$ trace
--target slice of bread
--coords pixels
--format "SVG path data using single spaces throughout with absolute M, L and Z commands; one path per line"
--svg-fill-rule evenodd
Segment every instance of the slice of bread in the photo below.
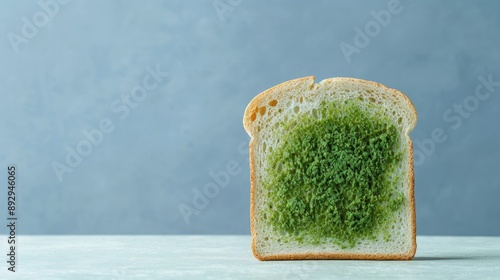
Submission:
M 413 151 L 409 134 L 416 124 L 417 114 L 410 100 L 401 92 L 377 83 L 351 78 L 330 78 L 314 84 L 315 78 L 311 76 L 288 81 L 264 91 L 253 99 L 246 109 L 243 120 L 244 126 L 251 139 L 249 146 L 251 190 L 250 214 L 253 254 L 260 260 L 315 259 L 412 259 L 416 251 L 416 231 L 414 189 Z

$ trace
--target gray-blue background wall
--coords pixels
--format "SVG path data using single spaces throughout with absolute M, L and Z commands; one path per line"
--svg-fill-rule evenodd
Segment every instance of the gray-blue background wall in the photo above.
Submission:
M 255 1 L 245 0 L 173 1 L 3 1 L 0 10 L 0 118 L 0 165 L 4 187 L 0 192 L 0 218 L 6 219 L 7 164 L 16 164 L 18 171 L 18 209 L 20 234 L 249 234 L 249 175 L 247 157 L 248 138 L 242 126 L 242 116 L 247 103 L 258 93 L 274 85 L 293 78 L 315 75 L 318 81 L 328 77 L 347 76 L 377 81 L 405 92 L 414 103 L 419 115 L 418 125 L 411 135 L 414 140 L 418 234 L 459 235 L 500 235 L 500 126 L 500 5 L 498 1 L 373 1 Z M 205 199 L 196 198 L 208 184 L 213 196 Z

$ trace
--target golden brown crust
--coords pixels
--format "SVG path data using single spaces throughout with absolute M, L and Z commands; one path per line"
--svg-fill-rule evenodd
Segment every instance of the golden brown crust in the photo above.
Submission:
M 415 205 L 414 184 L 414 161 L 412 141 L 408 136 L 409 148 L 409 153 L 410 151 L 409 160 L 409 182 L 410 186 L 409 187 L 410 207 L 410 211 L 412 227 L 412 247 L 409 253 L 410 259 L 414 257 L 417 248 L 416 239 L 416 209 Z
M 353 78 L 337 77 L 339 78 L 335 78 L 327 79 L 325 80 L 340 81 L 349 81 L 359 83 L 378 88 L 382 88 L 384 91 L 389 92 L 396 94 L 399 98 L 403 98 L 410 106 L 409 107 L 411 111 L 412 116 L 412 120 L 414 120 L 414 121 L 410 127 L 410 131 L 415 127 L 417 118 L 418 118 L 417 113 L 413 104 L 409 98 L 404 94 L 400 91 L 392 88 L 390 88 L 382 84 L 376 82 Z
M 257 114 L 258 108 L 262 105 L 262 101 L 266 99 L 274 93 L 283 94 L 287 88 L 289 90 L 297 87 L 306 85 L 312 88 L 314 85 L 315 76 L 309 76 L 288 81 L 275 86 L 257 95 L 248 105 L 245 111 L 243 121 L 244 127 L 251 138 L 249 145 L 250 169 L 250 179 L 251 183 L 250 198 L 250 224 L 252 239 L 252 252 L 256 258 L 263 261 L 268 260 L 289 260 L 312 259 L 355 259 L 378 260 L 409 260 L 413 258 L 416 252 L 416 218 L 415 207 L 414 184 L 414 167 L 413 150 L 411 138 L 407 135 L 409 146 L 409 163 L 408 167 L 409 171 L 409 191 L 411 223 L 412 235 L 411 233 L 412 245 L 409 251 L 403 254 L 371 254 L 349 253 L 307 253 L 285 254 L 260 255 L 257 249 L 256 241 L 255 220 L 255 198 L 256 178 L 254 154 L 257 136 L 252 129 L 252 115 Z M 379 83 L 359 79 L 342 77 L 323 80 L 321 83 L 332 82 L 352 82 L 359 83 L 378 88 L 382 88 L 385 92 L 390 92 L 405 100 L 409 105 L 413 121 L 410 126 L 408 133 L 413 129 L 416 124 L 417 118 L 417 113 L 412 103 L 408 97 L 401 92 L 395 89 L 389 88 Z M 280 95 L 273 97 L 279 99 Z
M 254 255 L 257 259 L 262 261 L 281 260 L 411 260 L 414 255 L 410 252 L 407 254 L 369 254 L 347 253 L 308 253 L 286 254 L 280 254 L 263 256 L 256 254 L 254 250 Z
M 245 111 L 243 121 L 244 127 L 248 134 L 253 138 L 252 122 L 251 118 L 252 114 L 256 113 L 262 102 L 266 98 L 276 92 L 283 95 L 284 89 L 292 89 L 294 85 L 298 85 L 305 84 L 312 86 L 314 85 L 314 76 L 310 76 L 287 81 L 275 86 L 261 93 L 254 97 L 248 105 Z M 280 98 L 279 94 L 276 98 Z

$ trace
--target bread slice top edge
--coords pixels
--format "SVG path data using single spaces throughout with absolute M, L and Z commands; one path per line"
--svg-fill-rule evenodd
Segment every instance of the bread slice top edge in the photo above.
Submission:
M 254 121 L 259 115 L 259 109 L 263 106 L 269 106 L 269 100 L 284 98 L 291 92 L 295 92 L 299 91 L 303 94 L 311 93 L 317 90 L 321 87 L 325 87 L 334 85 L 349 86 L 359 86 L 364 88 L 364 90 L 372 90 L 374 97 L 383 93 L 399 101 L 405 107 L 402 113 L 406 115 L 406 119 L 410 122 L 406 126 L 405 134 L 409 134 L 415 126 L 418 118 L 416 110 L 413 104 L 407 96 L 400 91 L 386 86 L 380 83 L 354 78 L 338 77 L 325 79 L 316 84 L 314 75 L 287 81 L 270 88 L 262 92 L 253 98 L 247 106 L 243 118 L 243 124 L 246 131 L 251 138 L 258 134 L 257 128 L 253 125 Z

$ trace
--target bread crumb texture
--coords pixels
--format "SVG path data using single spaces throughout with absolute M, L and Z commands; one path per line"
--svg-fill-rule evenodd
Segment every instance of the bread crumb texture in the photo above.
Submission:
M 266 209 L 263 217 L 275 232 L 288 236 L 300 243 L 319 244 L 328 238 L 343 248 L 353 248 L 357 241 L 364 239 L 376 239 L 382 231 L 385 239 L 390 239 L 389 226 L 391 221 L 397 218 L 394 213 L 404 204 L 404 195 L 396 190 L 397 179 L 391 176 L 402 157 L 402 153 L 396 149 L 399 139 L 397 128 L 378 110 L 371 110 L 376 113 L 372 115 L 362 109 L 353 101 L 349 100 L 344 103 L 324 102 L 310 114 L 301 114 L 283 123 L 285 134 L 279 136 L 280 143 L 276 150 L 269 152 L 267 156 L 268 175 L 262 183 L 268 194 Z

